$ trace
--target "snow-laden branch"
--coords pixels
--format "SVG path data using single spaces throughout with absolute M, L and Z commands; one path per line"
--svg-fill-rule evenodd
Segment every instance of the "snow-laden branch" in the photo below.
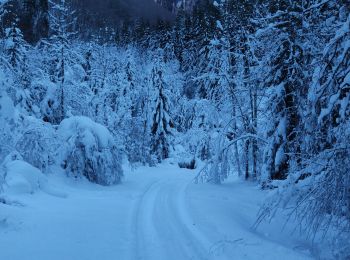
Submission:
M 265 144 L 269 143 L 264 139 L 257 135 L 251 134 L 245 134 L 232 140 L 222 149 L 220 151 L 213 159 L 209 160 L 206 164 L 199 172 L 194 179 L 195 184 L 196 183 L 199 183 L 199 180 L 202 175 L 207 171 L 210 166 L 215 164 L 220 163 L 220 158 L 222 158 L 222 155 L 233 145 L 242 140 L 249 139 L 254 139 L 265 143 Z M 212 180 L 210 179 L 205 180 L 209 182 Z

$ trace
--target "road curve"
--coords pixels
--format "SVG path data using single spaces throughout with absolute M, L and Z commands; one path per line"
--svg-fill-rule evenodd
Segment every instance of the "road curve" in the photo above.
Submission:
M 176 177 L 165 180 L 156 180 L 146 188 L 145 192 L 141 196 L 134 212 L 135 228 L 134 232 L 135 242 L 134 259 L 146 260 L 151 259 L 207 259 L 207 251 L 208 245 L 198 231 L 192 220 L 187 213 L 186 192 L 187 185 L 191 180 L 187 178 Z

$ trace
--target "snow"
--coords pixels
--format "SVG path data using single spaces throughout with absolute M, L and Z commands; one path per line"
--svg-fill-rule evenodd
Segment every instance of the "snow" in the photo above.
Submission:
M 259 206 L 266 196 L 265 192 L 260 191 L 255 185 L 237 180 L 231 180 L 223 185 L 217 186 L 207 184 L 197 185 L 192 182 L 196 172 L 178 168 L 166 162 L 155 168 L 142 167 L 133 172 L 126 169 L 126 179 L 123 185 L 105 187 L 65 177 L 59 170 L 54 174 L 48 176 L 48 181 L 56 184 L 56 188 L 65 192 L 67 197 L 51 196 L 39 190 L 31 195 L 21 193 L 11 194 L 11 201 L 19 201 L 18 206 L 0 204 L 0 236 L 1 258 L 14 260 L 31 259 L 39 260 L 114 259 L 251 259 L 309 259 L 311 256 L 306 245 L 286 232 L 281 232 L 282 222 L 274 222 L 272 226 L 267 224 L 256 230 L 252 229 Z M 41 174 L 38 170 L 20 161 L 10 163 L 11 172 L 21 173 L 21 177 L 28 172 L 35 179 L 26 180 L 35 186 Z
M 6 174 L 6 179 L 5 177 L 6 185 L 7 183 L 5 192 L 14 193 L 27 193 L 31 194 L 38 190 L 44 184 L 46 180 L 45 180 L 44 176 L 40 170 L 34 167 L 23 161 L 15 160 L 17 161 L 12 161 L 5 164 Z
M 12 100 L 9 98 L 5 91 L 1 92 L 1 88 L 0 90 L 0 121 L 1 123 L 1 119 L 11 119 L 14 115 L 14 108 Z M 1 72 L 0 74 L 0 80 L 2 77 Z
M 4 190 L 5 194 L 11 195 L 26 194 L 34 194 L 40 190 L 45 193 L 50 195 L 64 198 L 67 195 L 63 192 L 55 189 L 48 181 L 47 177 L 38 169 L 26 162 L 21 160 L 17 154 L 13 153 L 6 158 L 1 166 L 1 170 L 5 173 L 5 185 Z
M 65 145 L 60 153 L 61 161 L 60 165 L 64 165 L 67 175 L 76 177 L 74 178 L 86 177 L 92 182 L 104 185 L 111 185 L 120 183 L 123 176 L 122 168 L 120 164 L 122 160 L 118 149 L 117 148 L 113 137 L 106 127 L 93 121 L 89 118 L 81 116 L 71 117 L 62 121 L 58 128 L 58 134 L 63 138 Z
M 72 138 L 72 135 L 75 135 L 77 133 L 81 133 L 85 142 L 92 145 L 95 143 L 95 138 L 97 138 L 99 146 L 103 148 L 108 148 L 111 143 L 113 143 L 113 138 L 109 132 L 107 128 L 102 125 L 96 123 L 89 118 L 81 116 L 77 116 L 66 119 L 62 121 L 59 127 L 59 133 L 64 139 L 68 140 Z
M 224 31 L 224 28 L 221 22 L 219 20 L 217 21 L 216 22 L 216 27 L 222 31 Z
M 0 61 L 0 259 L 243 259 L 318 258 L 318 249 L 301 234 L 290 235 L 291 228 L 299 229 L 316 237 L 313 241 L 323 247 L 319 239 L 323 230 L 334 258 L 349 258 L 350 211 L 349 206 L 349 108 L 350 100 L 349 41 L 350 17 L 345 1 L 323 0 L 305 3 L 304 10 L 292 1 L 275 8 L 232 1 L 229 6 L 222 0 L 200 2 L 193 15 L 187 13 L 199 0 L 175 0 L 183 9 L 170 27 L 151 23 L 149 27 L 140 20 L 129 24 L 121 22 L 119 28 L 96 31 L 92 28 L 83 32 L 80 25 L 72 27 L 72 15 L 65 0 L 50 2 L 49 10 L 38 2 L 28 11 L 25 5 L 3 6 L 4 23 Z M 122 164 L 126 159 L 134 167 L 159 163 L 170 156 L 168 160 L 154 169 L 144 167 L 132 172 L 126 170 L 125 183 Z M 198 180 L 224 184 L 220 186 L 194 185 L 192 181 L 199 173 Z M 271 221 L 262 223 L 257 230 L 252 228 L 260 208 L 259 220 Z M 26 14 L 37 18 L 22 29 Z M 34 43 L 47 29 L 51 32 L 48 39 Z M 230 179 L 236 170 L 247 182 Z M 245 18 L 243 29 L 236 24 L 243 14 Z M 12 21 L 11 12 L 19 13 L 19 21 Z M 256 185 L 272 190 L 262 192 Z M 288 222 L 283 232 L 281 228 L 287 218 Z M 266 200 L 268 192 L 275 195 Z M 192 171 L 177 168 L 197 168 Z

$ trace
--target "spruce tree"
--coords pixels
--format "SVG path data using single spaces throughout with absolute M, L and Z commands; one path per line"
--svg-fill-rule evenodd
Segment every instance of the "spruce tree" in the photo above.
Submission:
M 151 152 L 156 158 L 158 162 L 160 162 L 165 159 L 169 158 L 171 145 L 170 142 L 170 137 L 172 133 L 171 127 L 172 129 L 174 126 L 169 114 L 170 113 L 169 100 L 166 91 L 166 85 L 164 79 L 164 72 L 162 68 L 163 51 L 159 49 L 157 52 L 156 62 L 152 70 L 152 87 L 154 88 L 156 97 L 155 104 L 155 111 L 153 117 L 153 121 L 151 131 Z
M 57 88 L 55 96 L 47 100 L 47 106 L 44 117 L 44 120 L 58 125 L 66 116 L 65 91 L 66 72 L 70 57 L 71 38 L 75 34 L 72 31 L 74 20 L 74 12 L 69 9 L 68 3 L 64 0 L 56 0 L 55 2 L 51 2 L 52 4 L 50 16 L 51 18 L 51 29 L 50 46 L 51 70 L 51 80 L 56 84 Z
M 303 9 L 299 2 L 280 0 L 271 3 L 270 8 L 275 11 L 272 16 L 267 18 L 269 21 L 266 28 L 274 28 L 269 33 L 274 39 L 270 38 L 273 43 L 276 47 L 270 54 L 267 59 L 268 70 L 266 79 L 262 82 L 268 89 L 269 95 L 268 107 L 271 114 L 269 127 L 267 131 L 267 137 L 269 144 L 266 149 L 264 174 L 266 179 L 285 179 L 292 168 L 298 160 L 297 158 L 300 153 L 300 146 L 298 140 L 298 134 L 301 126 L 299 106 L 298 106 L 305 88 L 303 71 L 304 67 L 303 49 L 300 38 L 302 34 L 302 15 Z
M 33 101 L 31 95 L 31 89 L 32 73 L 29 68 L 28 51 L 30 48 L 29 44 L 24 40 L 22 32 L 18 26 L 17 22 L 14 22 L 10 28 L 5 29 L 5 50 L 9 65 L 10 65 L 13 73 L 14 80 L 14 84 L 13 86 L 15 95 L 14 102 L 16 106 L 19 105 L 22 112 L 32 114 L 33 110 Z

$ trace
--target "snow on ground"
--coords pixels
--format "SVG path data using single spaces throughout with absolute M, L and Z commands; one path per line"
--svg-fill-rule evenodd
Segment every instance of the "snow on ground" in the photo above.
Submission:
M 177 259 L 309 259 L 311 256 L 305 244 L 280 229 L 281 223 L 266 225 L 256 231 L 251 229 L 257 210 L 266 195 L 254 185 L 235 180 L 220 186 L 205 184 L 196 185 L 192 181 L 196 172 L 182 169 L 166 163 L 156 168 L 142 167 L 133 172 L 128 170 L 123 184 L 111 187 L 103 187 L 82 181 L 78 182 L 58 174 L 48 178 L 50 183 L 54 183 L 55 189 L 64 192 L 67 196 L 53 196 L 41 191 L 31 194 L 11 194 L 10 201 L 18 201 L 13 205 L 0 204 L 0 259 L 17 260 L 80 260 L 99 259 L 103 260 L 118 259 Z

